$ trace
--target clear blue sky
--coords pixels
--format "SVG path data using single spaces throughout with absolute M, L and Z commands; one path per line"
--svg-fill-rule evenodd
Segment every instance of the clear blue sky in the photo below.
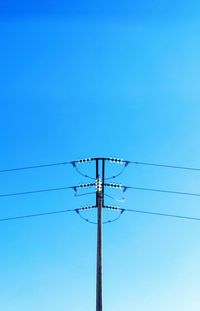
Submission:
M 128 160 L 157 162 L 200 167 L 199 121 L 200 117 L 200 57 L 200 1 L 161 0 L 143 1 L 124 1 L 120 4 L 115 1 L 21 1 L 0 1 L 0 36 L 1 40 L 0 59 L 0 108 L 1 168 L 71 160 L 91 156 L 118 156 Z M 200 311 L 199 295 L 200 255 L 199 247 L 200 223 L 124 213 L 120 221 L 104 227 L 104 311 L 170 311 Z M 1 275 L 0 290 L 1 294 L 0 309 L 4 311 L 53 311 L 58 310 L 91 311 L 95 310 L 96 227 L 83 222 L 74 213 L 41 218 L 0 223 L 1 254 L 0 259 Z M 119 181 L 127 185 L 200 192 L 200 173 L 136 166 L 129 166 Z M 32 171 L 0 174 L 1 193 L 31 190 L 50 187 L 69 186 L 86 181 L 69 166 Z M 5 217 L 77 207 L 95 202 L 93 196 L 74 198 L 72 191 L 9 198 L 1 198 L 0 218 Z M 124 207 L 158 212 L 171 213 L 200 217 L 199 199 L 195 198 L 133 191 L 127 192 Z M 113 172 L 119 168 L 113 166 Z M 111 193 L 117 197 L 121 194 Z

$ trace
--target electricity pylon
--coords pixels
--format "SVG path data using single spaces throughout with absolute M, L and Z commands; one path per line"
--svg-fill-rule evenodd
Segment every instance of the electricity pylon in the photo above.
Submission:
M 102 311 L 103 307 L 102 304 L 103 300 L 102 289 L 102 237 L 103 234 L 102 229 L 102 213 L 103 207 L 117 210 L 114 206 L 104 206 L 104 189 L 106 185 L 113 188 L 122 188 L 122 186 L 117 184 L 105 184 L 105 167 L 106 161 L 111 161 L 109 162 L 127 165 L 127 161 L 123 161 L 122 159 L 110 158 L 89 158 L 87 159 L 83 159 L 73 163 L 76 168 L 76 163 L 83 163 L 93 161 L 95 161 L 96 167 L 96 176 L 95 180 L 96 190 L 96 198 L 97 218 L 97 252 L 96 275 L 96 311 Z M 84 188 L 94 186 L 94 182 L 90 184 L 84 184 L 80 185 L 80 188 Z M 118 209 L 122 214 L 123 210 L 122 209 Z M 91 206 L 88 208 L 92 208 L 95 206 Z M 79 213 L 79 209 L 77 212 Z
M 99 159 L 96 159 L 96 204 L 98 213 L 97 232 L 97 262 L 96 283 L 96 311 L 102 311 L 102 209 L 104 205 L 104 191 L 105 171 L 105 159 L 101 160 L 102 164 L 101 177 L 100 176 Z

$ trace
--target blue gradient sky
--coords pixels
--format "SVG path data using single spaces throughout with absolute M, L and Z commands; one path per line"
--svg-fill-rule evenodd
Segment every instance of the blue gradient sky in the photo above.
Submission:
M 200 37 L 200 5 L 198 1 L 123 1 L 120 5 L 114 1 L 41 1 L 9 1 L 0 2 L 0 35 L 1 39 L 0 60 L 0 105 L 1 168 L 71 160 L 91 156 L 118 156 L 130 160 L 156 162 L 195 166 L 200 166 L 199 120 L 200 114 L 199 100 L 200 96 Z M 124 214 L 120 221 L 104 227 L 104 311 L 169 311 L 199 311 L 200 306 L 199 295 L 200 253 L 198 248 L 200 231 L 199 222 L 181 221 L 142 215 Z M 0 309 L 6 311 L 51 311 L 58 310 L 93 311 L 95 306 L 96 227 L 82 222 L 74 213 L 42 218 L 0 223 L 1 258 Z M 197 172 L 176 171 L 149 167 L 130 166 L 118 180 L 124 184 L 186 191 L 199 192 L 200 176 Z M 21 197 L 1 198 L 0 218 L 5 217 L 77 207 L 95 202 L 93 196 L 74 198 L 72 191 Z M 25 172 L 0 174 L 1 193 L 72 185 L 85 181 L 69 166 Z M 124 207 L 159 212 L 174 213 L 200 217 L 199 199 L 141 192 L 127 192 Z M 119 167 L 108 167 L 109 172 L 117 172 Z M 111 193 L 119 198 L 120 194 Z M 107 203 L 115 203 L 107 199 Z

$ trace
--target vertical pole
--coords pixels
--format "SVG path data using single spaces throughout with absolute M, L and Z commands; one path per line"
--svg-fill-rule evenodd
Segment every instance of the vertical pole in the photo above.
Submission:
M 96 203 L 98 216 L 97 235 L 97 265 L 96 286 L 96 311 L 102 311 L 102 210 L 104 203 L 104 179 L 105 165 L 105 161 L 106 160 L 102 159 L 102 178 L 100 178 L 99 169 L 99 161 L 97 158 L 96 163 L 96 180 L 97 184 L 96 199 Z

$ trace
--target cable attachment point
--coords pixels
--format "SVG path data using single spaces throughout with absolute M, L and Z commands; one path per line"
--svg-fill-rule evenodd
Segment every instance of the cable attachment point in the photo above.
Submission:
M 130 161 L 125 161 L 125 167 L 127 167 L 130 163 Z
M 74 188 L 73 186 L 73 190 L 75 191 L 76 194 L 77 192 L 77 186 L 76 186 Z

